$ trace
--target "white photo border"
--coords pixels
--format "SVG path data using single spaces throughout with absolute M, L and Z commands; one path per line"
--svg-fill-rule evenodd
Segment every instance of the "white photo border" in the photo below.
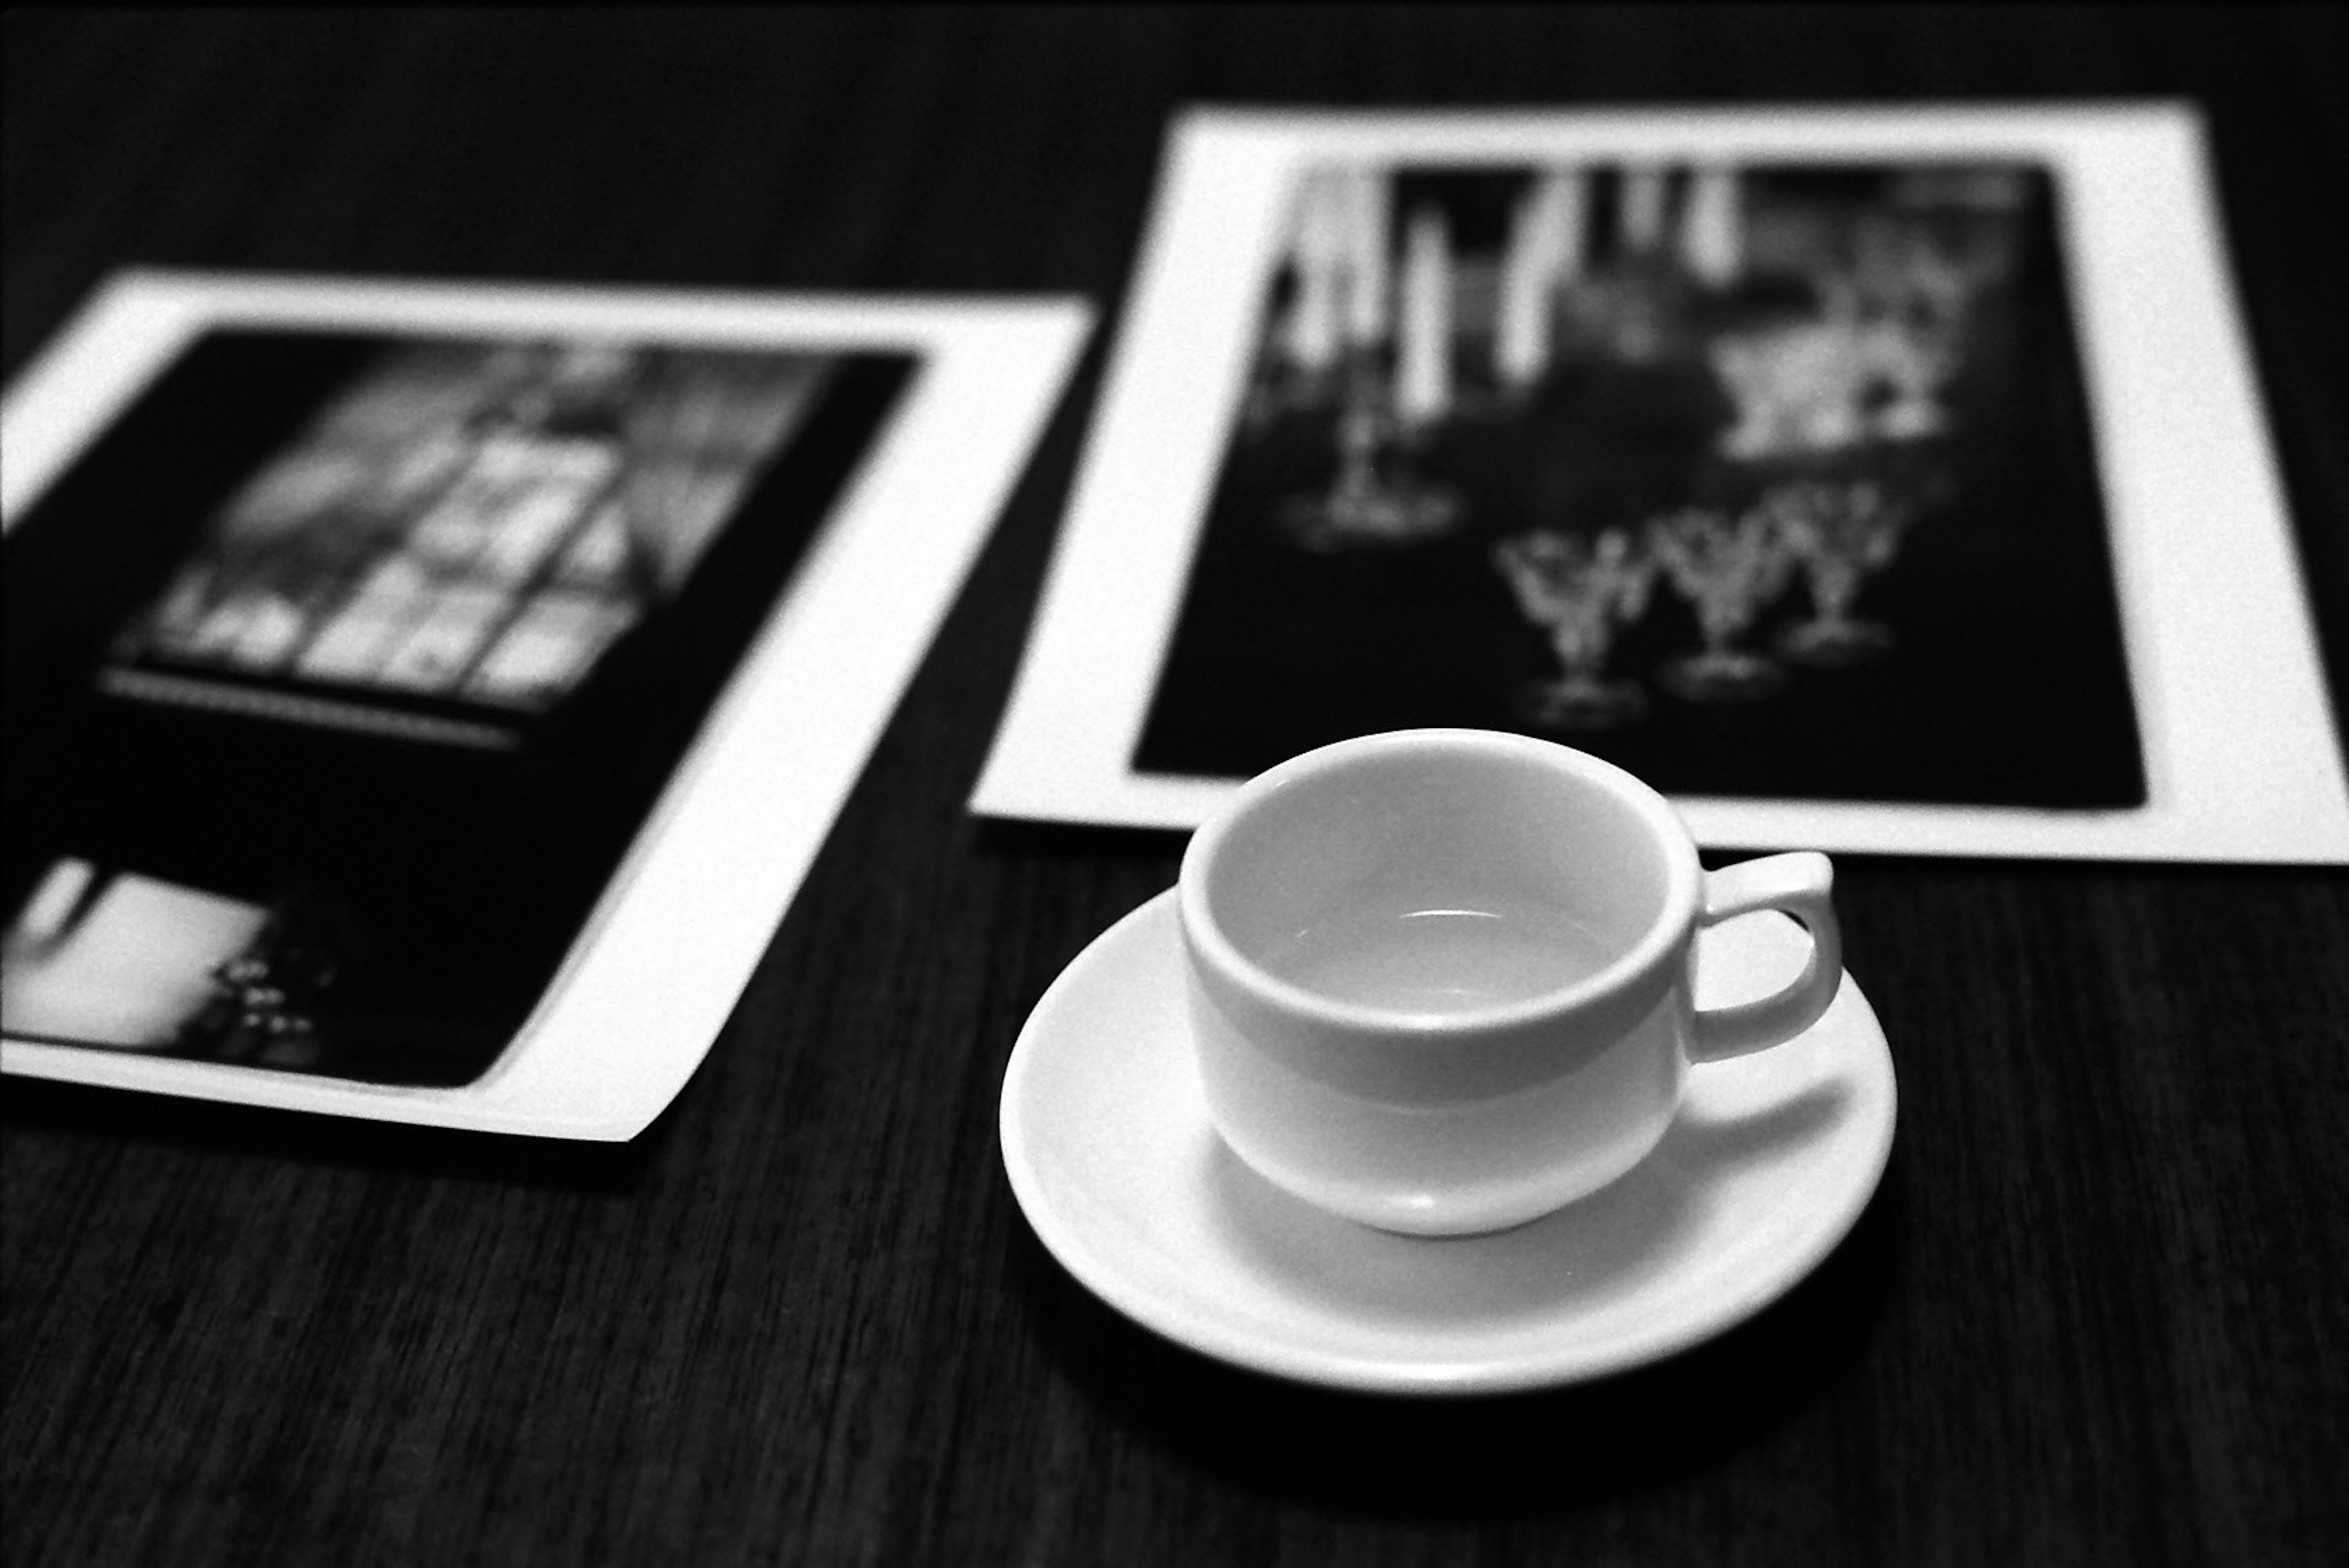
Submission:
M 1242 389 L 1294 179 L 1301 167 L 1329 159 L 1469 164 L 1548 160 L 1881 161 L 1889 158 L 2005 157 L 2043 162 L 2054 176 L 2147 770 L 2147 802 L 2132 809 L 2084 811 L 1680 796 L 1674 801 L 1700 843 L 1713 847 L 2088 859 L 2349 864 L 2349 789 L 2261 400 L 2228 269 L 2200 119 L 2189 105 L 2150 102 L 1989 107 L 1785 108 L 1664 110 L 1315 112 L 1196 109 L 1174 127 L 1134 286 L 1018 684 L 970 805 L 981 815 L 1180 828 L 1196 826 L 1228 798 L 1237 781 L 1136 773 L 1129 763 L 1165 655 Z
M 8 1037 L 0 1041 L 0 1072 L 227 1102 L 473 1130 L 615 1142 L 634 1137 L 676 1096 L 719 1034 L 917 667 L 1060 398 L 1093 320 L 1090 305 L 1071 297 L 973 298 L 737 294 L 135 270 L 112 277 L 12 387 L 0 409 L 0 518 L 8 527 L 200 333 L 221 327 L 505 336 L 579 333 L 724 348 L 905 352 L 919 358 L 914 378 L 740 662 L 529 1020 L 481 1079 L 458 1088 L 393 1085 Z

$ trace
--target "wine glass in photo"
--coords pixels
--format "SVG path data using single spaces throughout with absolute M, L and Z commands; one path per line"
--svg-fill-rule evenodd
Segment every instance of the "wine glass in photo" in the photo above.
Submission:
M 1617 626 L 1637 620 L 1645 610 L 1655 567 L 1651 560 L 1621 530 L 1608 530 L 1594 541 L 1580 535 L 1541 530 L 1504 539 L 1495 549 L 1494 562 L 1510 586 L 1525 616 L 1547 632 L 1562 670 L 1557 676 L 1528 683 L 1516 692 L 1513 705 L 1520 717 L 1541 727 L 1574 731 L 1603 730 L 1630 722 L 1646 712 L 1646 699 L 1635 681 L 1605 679 L 1603 671 Z
M 1768 514 L 1805 576 L 1814 607 L 1813 618 L 1788 628 L 1776 641 L 1777 651 L 1789 659 L 1816 666 L 1844 668 L 1884 658 L 1895 640 L 1889 627 L 1851 615 L 1852 603 L 1868 580 L 1890 562 L 1909 523 L 1909 510 L 1875 479 L 1842 483 L 1806 482 L 1775 487 L 1764 495 L 1756 510 Z
M 1455 492 L 1416 475 L 1409 461 L 1411 433 L 1391 408 L 1383 378 L 1367 365 L 1354 378 L 1335 427 L 1338 468 L 1327 491 L 1318 495 L 1293 497 L 1282 503 L 1276 516 L 1281 535 L 1303 549 L 1323 551 L 1407 545 L 1440 537 L 1454 530 L 1464 514 L 1463 500 Z
M 1657 566 L 1694 609 L 1704 643 L 1702 649 L 1667 663 L 1658 677 L 1675 696 L 1699 702 L 1747 701 L 1769 695 L 1784 685 L 1785 672 L 1768 658 L 1735 645 L 1764 607 L 1785 587 L 1793 561 L 1773 514 L 1758 507 L 1733 518 L 1716 509 L 1689 507 L 1650 520 L 1645 539 Z
M 1453 383 L 1454 266 L 1448 224 L 1440 210 L 1413 211 L 1404 225 L 1404 248 L 1398 275 L 1386 251 L 1390 181 L 1379 171 L 1355 171 L 1337 178 L 1322 205 L 1330 238 L 1300 253 L 1304 287 L 1297 313 L 1319 298 L 1321 326 L 1292 337 L 1291 353 L 1334 368 L 1340 389 L 1335 428 L 1337 472 L 1323 495 L 1290 499 L 1278 509 L 1278 527 L 1290 541 L 1311 551 L 1387 547 L 1414 544 L 1448 534 L 1461 522 L 1464 508 L 1458 493 L 1413 472 L 1413 452 L 1453 414 L 1457 394 Z M 1322 271 L 1335 280 L 1321 287 L 1309 284 Z

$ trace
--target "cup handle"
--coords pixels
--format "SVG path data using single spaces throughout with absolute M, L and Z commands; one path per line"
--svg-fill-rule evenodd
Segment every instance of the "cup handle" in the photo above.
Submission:
M 1710 927 L 1735 916 L 1761 909 L 1778 909 L 1804 924 L 1812 938 L 1812 950 L 1802 975 L 1773 995 L 1722 1008 L 1697 1010 L 1688 1056 L 1694 1063 L 1718 1061 L 1755 1052 L 1791 1039 L 1816 1023 L 1834 1000 L 1842 980 L 1839 929 L 1830 900 L 1833 866 L 1823 853 L 1806 851 L 1769 856 L 1706 873 L 1698 926 Z

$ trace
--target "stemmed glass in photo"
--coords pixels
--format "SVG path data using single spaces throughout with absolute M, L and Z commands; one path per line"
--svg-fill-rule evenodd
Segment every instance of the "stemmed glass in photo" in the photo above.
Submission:
M 1293 543 L 1313 551 L 1412 545 L 1452 532 L 1465 510 L 1459 494 L 1413 472 L 1412 452 L 1454 412 L 1453 314 L 1456 284 L 1447 219 L 1433 207 L 1413 213 L 1406 221 L 1399 275 L 1388 251 L 1392 178 L 1381 169 L 1332 171 L 1308 189 L 1298 255 L 1301 296 L 1290 314 L 1290 349 L 1300 364 L 1326 368 L 1337 390 L 1335 424 L 1336 472 L 1326 493 L 1286 501 L 1277 514 L 1278 527 Z
M 1588 731 L 1615 727 L 1639 718 L 1646 710 L 1646 701 L 1636 682 L 1606 680 L 1602 673 L 1617 626 L 1638 619 L 1646 607 L 1655 565 L 1621 531 L 1609 529 L 1595 540 L 1545 530 L 1506 538 L 1495 547 L 1494 559 L 1528 619 L 1546 629 L 1562 669 L 1558 676 L 1528 683 L 1516 693 L 1514 705 L 1522 718 L 1546 728 Z
M 1849 607 L 1868 578 L 1889 563 L 1909 522 L 1909 513 L 1875 480 L 1862 480 L 1842 484 L 1808 482 L 1779 486 L 1764 494 L 1757 510 L 1769 515 L 1804 572 L 1814 606 L 1814 618 L 1788 628 L 1776 641 L 1779 653 L 1798 662 L 1833 668 L 1853 666 L 1880 659 L 1893 644 L 1893 633 L 1882 624 L 1852 617 Z
M 1774 515 L 1757 506 L 1733 520 L 1718 510 L 1690 507 L 1650 520 L 1646 532 L 1648 546 L 1657 565 L 1694 608 L 1704 643 L 1702 649 L 1667 663 L 1658 676 L 1672 693 L 1693 701 L 1736 701 L 1766 696 L 1783 686 L 1785 675 L 1771 659 L 1734 645 L 1764 607 L 1785 587 L 1792 562 Z
M 1367 363 L 1348 377 L 1348 391 L 1336 421 L 1337 469 L 1328 490 L 1319 495 L 1293 497 L 1282 503 L 1278 514 L 1278 528 L 1290 542 L 1309 550 L 1326 551 L 1414 544 L 1449 534 L 1464 516 L 1463 500 L 1455 492 L 1419 478 L 1406 462 L 1411 433 L 1390 406 L 1385 378 Z

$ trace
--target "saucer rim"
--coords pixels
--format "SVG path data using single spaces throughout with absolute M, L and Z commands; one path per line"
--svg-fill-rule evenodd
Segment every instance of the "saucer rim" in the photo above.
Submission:
M 1283 1380 L 1354 1392 L 1424 1397 L 1455 1397 L 1523 1392 L 1595 1381 L 1671 1357 L 1749 1321 L 1810 1275 L 1857 1225 L 1889 1167 L 1898 1116 L 1898 1082 L 1880 1021 L 1847 970 L 1833 1012 L 1858 1060 L 1850 1067 L 1881 1092 L 1861 1099 L 1883 1106 L 1865 1150 L 1855 1148 L 1831 1201 L 1816 1206 L 1813 1226 L 1703 1310 L 1676 1314 L 1663 1331 L 1619 1335 L 1608 1344 L 1573 1343 L 1545 1354 L 1477 1359 L 1432 1355 L 1422 1360 L 1322 1351 L 1169 1309 L 1143 1274 L 1100 1254 L 1062 1215 L 1035 1162 L 1020 1094 L 1046 1047 L 1033 1044 L 1050 1032 L 1038 1023 L 1068 1004 L 1061 992 L 1082 988 L 1124 943 L 1143 940 L 1135 929 L 1160 919 L 1174 931 L 1173 888 L 1146 899 L 1098 934 L 1055 976 L 1024 1021 L 1006 1066 L 998 1118 L 999 1152 L 1015 1199 L 1040 1243 L 1079 1283 L 1138 1326 L 1211 1359 Z M 1445 1239 L 1411 1239 L 1431 1245 L 1446 1245 Z M 1806 1033 L 1831 1026 L 1826 1018 Z

